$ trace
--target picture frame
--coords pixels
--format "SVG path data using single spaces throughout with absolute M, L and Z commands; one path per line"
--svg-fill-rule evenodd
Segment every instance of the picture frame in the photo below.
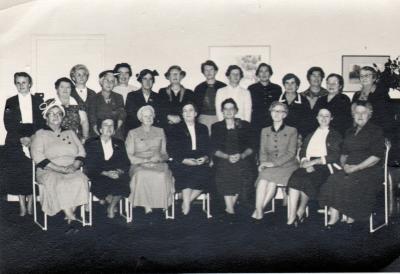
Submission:
M 213 60 L 219 68 L 220 72 L 224 73 L 230 65 L 237 65 L 242 68 L 244 75 L 240 83 L 242 87 L 246 88 L 257 81 L 255 73 L 258 66 L 262 62 L 270 64 L 270 59 L 271 47 L 268 45 L 239 45 L 235 46 L 209 46 L 209 59 Z
M 365 66 L 369 66 L 374 67 L 373 63 L 376 64 L 380 70 L 384 70 L 384 64 L 388 61 L 389 55 L 342 55 L 342 75 L 344 79 L 344 89 L 342 89 L 346 92 L 355 92 L 360 90 L 361 86 L 359 78 L 359 72 L 361 68 Z

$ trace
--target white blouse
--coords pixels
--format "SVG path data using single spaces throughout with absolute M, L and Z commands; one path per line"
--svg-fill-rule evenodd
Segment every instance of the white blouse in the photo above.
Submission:
M 221 109 L 221 104 L 225 99 L 232 98 L 236 103 L 239 109 L 236 117 L 249 122 L 251 121 L 252 106 L 252 102 L 250 92 L 246 89 L 240 86 L 234 87 L 228 85 L 228 86 L 218 89 L 216 96 L 215 103 L 217 117 L 220 122 L 224 119 Z
M 77 93 L 81 99 L 85 102 L 87 98 L 87 87 L 86 87 L 82 89 L 80 89 L 76 88 Z
M 105 160 L 109 160 L 112 156 L 113 155 L 113 151 L 112 140 L 107 141 L 109 142 L 104 142 L 102 138 L 101 141 L 101 142 L 104 153 L 104 158 Z
M 193 124 L 194 125 L 189 125 L 187 124 L 188 129 L 191 137 L 192 146 L 192 150 L 196 150 L 197 148 L 196 144 L 196 140 L 195 125 Z
M 23 95 L 19 93 L 18 92 L 18 97 L 21 114 L 22 123 L 33 123 L 32 103 L 32 98 L 30 93 Z
M 325 158 L 327 155 L 326 139 L 328 135 L 329 131 L 329 128 L 324 129 L 318 128 L 314 133 L 309 142 L 306 152 L 306 158 L 309 159 L 313 157 L 318 157 L 322 158 L 323 164 L 326 164 L 326 160 Z

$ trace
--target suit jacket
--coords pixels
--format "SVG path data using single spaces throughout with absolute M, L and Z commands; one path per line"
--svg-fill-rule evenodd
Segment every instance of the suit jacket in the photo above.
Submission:
M 204 81 L 195 87 L 194 92 L 195 102 L 198 108 L 198 113 L 201 114 L 202 114 L 202 109 L 205 95 L 208 85 L 206 81 Z M 216 80 L 214 86 L 217 92 L 218 92 L 218 88 L 219 89 L 226 86 L 226 84 L 220 81 Z
M 29 137 L 35 133 L 38 129 L 42 128 L 45 123 L 40 110 L 39 106 L 43 101 L 43 93 L 36 93 L 35 95 L 31 95 L 32 99 L 32 113 L 33 111 L 32 120 L 33 121 L 32 125 L 28 124 L 22 124 L 22 118 L 19 104 L 18 95 L 8 98 L 5 105 L 4 116 L 4 124 L 7 131 L 6 139 L 4 144 L 19 144 L 22 137 Z
M 90 100 L 91 100 L 95 97 L 96 93 L 94 90 L 87 88 L 87 97 L 85 102 L 78 94 L 75 88 L 71 92 L 71 97 L 72 97 L 76 100 L 78 104 L 83 106 L 86 108 L 83 110 L 88 111 L 89 104 Z
M 154 125 L 156 126 L 159 124 L 158 117 L 160 115 L 158 94 L 152 91 L 151 90 L 150 97 L 146 103 L 142 90 L 140 90 L 129 92 L 127 96 L 125 108 L 127 114 L 125 126 L 126 132 L 132 129 L 138 128 L 141 124 L 137 117 L 137 113 L 140 108 L 146 105 L 149 105 L 153 107 L 156 113 L 156 117 L 154 121 Z
M 194 152 L 192 149 L 192 142 L 190 134 L 185 122 L 181 122 L 173 127 L 167 141 L 167 147 L 168 155 L 173 158 L 173 162 L 181 163 L 183 159 L 188 158 L 197 158 L 205 156 L 209 156 L 210 148 L 210 144 L 208 130 L 207 126 L 200 123 L 195 123 L 196 145 L 196 149 Z
M 343 139 L 340 133 L 333 129 L 330 129 L 326 139 L 327 156 L 325 158 L 326 164 L 329 164 L 338 162 L 340 157 L 341 151 L 341 147 Z M 299 156 L 301 160 L 302 159 L 307 156 L 306 155 L 307 149 L 310 141 L 315 131 L 314 132 L 308 135 L 303 141 Z
M 113 154 L 107 162 L 104 158 L 104 151 L 102 146 L 100 137 L 95 137 L 90 139 L 85 143 L 86 157 L 84 161 L 85 167 L 87 173 L 90 178 L 94 178 L 99 175 L 104 171 L 119 169 L 123 170 L 124 174 L 128 174 L 130 164 L 125 147 L 124 141 L 117 138 L 112 138 Z
M 163 127 L 168 126 L 168 122 L 167 115 L 181 115 L 181 108 L 183 104 L 189 101 L 195 102 L 193 90 L 187 89 L 183 87 L 176 97 L 170 89 L 170 87 L 165 88 L 161 88 L 158 94 L 159 94 L 160 117 L 160 121 Z
M 271 126 L 263 129 L 261 133 L 260 149 L 259 154 L 260 162 L 271 162 L 275 164 L 275 166 L 288 167 L 297 164 L 296 157 L 297 152 L 297 148 L 298 134 L 296 128 L 286 125 L 282 125 L 277 131 Z

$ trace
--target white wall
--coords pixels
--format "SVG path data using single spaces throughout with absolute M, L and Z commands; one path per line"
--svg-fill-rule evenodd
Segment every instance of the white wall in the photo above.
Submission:
M 105 68 L 112 68 L 115 63 L 126 61 L 133 66 L 134 73 L 143 68 L 156 68 L 162 75 L 170 64 L 179 64 L 189 73 L 182 83 L 192 89 L 202 78 L 199 67 L 201 62 L 208 58 L 208 45 L 271 45 L 271 63 L 275 72 L 272 80 L 279 83 L 285 73 L 292 72 L 300 76 L 302 83 L 300 90 L 307 88 L 305 73 L 311 65 L 322 66 L 326 72 L 341 72 L 341 54 L 388 54 L 394 56 L 400 55 L 400 43 L 398 25 L 398 12 L 400 8 L 400 0 L 351 0 L 322 1 L 234 0 L 159 1 L 121 0 L 116 1 L 96 0 L 38 0 L 0 11 L 0 117 L 2 121 L 5 99 L 16 93 L 12 78 L 14 71 L 23 71 L 32 72 L 32 36 L 37 35 L 104 35 L 106 39 L 104 60 Z M 90 86 L 98 91 L 97 77 L 98 71 L 91 71 Z M 168 83 L 161 75 L 156 81 L 156 89 Z M 0 122 L 0 144 L 3 140 L 6 132 Z M 225 80 L 221 71 L 218 78 Z

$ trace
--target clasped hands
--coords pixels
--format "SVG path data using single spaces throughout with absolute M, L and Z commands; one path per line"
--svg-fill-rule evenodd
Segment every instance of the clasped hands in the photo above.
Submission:
M 259 173 L 260 172 L 265 169 L 268 168 L 274 167 L 275 166 L 274 163 L 270 162 L 261 162 L 261 163 L 258 168 Z
M 300 167 L 306 169 L 307 173 L 311 173 L 315 171 L 314 167 L 312 166 L 317 163 L 313 160 L 304 160 L 300 162 Z
M 182 161 L 183 164 L 190 166 L 196 166 L 204 164 L 204 163 L 208 162 L 208 157 L 206 156 L 202 156 L 204 157 L 200 157 L 196 159 L 194 158 L 187 158 Z
M 343 167 L 343 169 L 346 174 L 350 174 L 355 172 L 359 170 L 358 165 L 353 165 L 345 164 Z
M 116 169 L 116 170 L 103 171 L 101 174 L 108 177 L 112 179 L 118 179 L 123 173 L 124 172 L 120 169 Z

